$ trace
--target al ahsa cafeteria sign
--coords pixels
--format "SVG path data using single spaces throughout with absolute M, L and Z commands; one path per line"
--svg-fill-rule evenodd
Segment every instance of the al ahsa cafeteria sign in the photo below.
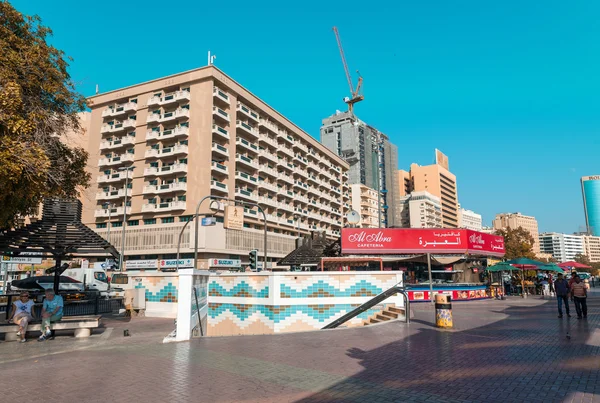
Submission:
M 342 233 L 341 247 L 344 254 L 418 254 L 422 253 L 453 254 L 462 254 L 466 253 L 490 256 L 505 256 L 504 237 L 463 229 L 399 229 L 394 228 L 382 229 L 350 228 L 343 228 Z

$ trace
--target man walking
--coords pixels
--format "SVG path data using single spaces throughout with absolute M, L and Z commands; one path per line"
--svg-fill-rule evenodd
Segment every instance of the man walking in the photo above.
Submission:
M 554 283 L 554 288 L 556 295 L 558 306 L 559 318 L 563 318 L 562 306 L 564 301 L 567 317 L 571 317 L 569 310 L 568 296 L 569 294 L 569 285 L 567 281 L 563 277 L 563 273 L 558 273 L 556 281 Z
M 571 297 L 574 302 L 578 318 L 579 319 L 583 318 L 587 318 L 587 288 L 578 275 L 574 276 L 574 282 L 571 288 Z

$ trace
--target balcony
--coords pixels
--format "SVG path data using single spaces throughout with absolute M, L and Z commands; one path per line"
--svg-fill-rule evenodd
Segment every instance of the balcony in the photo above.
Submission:
M 216 143 L 212 143 L 212 147 L 211 149 L 213 153 L 220 155 L 226 158 L 229 158 L 229 153 L 227 148 L 221 145 Z
M 171 202 L 167 202 L 155 204 L 146 204 L 142 205 L 142 213 L 149 212 L 162 212 L 180 210 L 186 210 L 186 201 L 173 201 Z
M 167 104 L 185 100 L 190 101 L 190 91 L 184 90 L 178 91 L 166 94 L 162 97 L 158 96 L 152 96 L 148 101 L 148 106 L 153 105 L 165 105 Z
M 282 145 L 280 145 L 277 150 L 277 151 L 282 153 L 292 159 L 296 156 L 295 155 L 291 148 L 286 147 Z
M 230 121 L 230 117 L 228 113 L 219 107 L 213 106 L 213 116 L 214 116 L 228 122 Z
M 119 155 L 109 158 L 101 158 L 98 163 L 98 166 L 113 166 L 118 165 L 129 162 L 134 162 L 134 155 L 130 153 L 127 153 Z
M 130 179 L 132 178 L 132 172 L 130 171 L 122 171 L 124 172 L 119 172 L 113 173 L 109 175 L 104 175 L 98 176 L 97 181 L 97 183 L 111 183 L 118 182 L 125 179 L 128 175 L 129 180 Z
M 270 214 L 266 214 L 266 218 L 268 222 L 277 223 L 279 222 L 279 218 L 276 216 Z
M 248 124 L 240 120 L 236 120 L 236 128 L 242 133 L 250 135 L 255 138 L 258 139 L 259 135 L 258 131 L 255 128 Z
M 228 194 L 228 186 L 224 183 L 218 181 L 212 180 L 210 186 L 211 190 L 214 190 L 221 193 Z
M 110 200 L 117 199 L 121 198 L 125 196 L 125 189 L 117 189 L 119 190 L 115 190 L 107 192 L 98 192 L 96 195 L 96 200 Z M 127 197 L 131 197 L 132 192 L 131 189 L 127 189 Z
M 261 173 L 263 173 L 272 177 L 273 178 L 277 178 L 279 174 L 276 170 L 267 166 L 262 166 L 261 169 Z
M 168 129 L 161 132 L 157 131 L 148 130 L 146 136 L 146 140 L 164 140 L 176 138 L 180 136 L 189 136 L 189 127 L 185 126 L 178 126 L 172 129 Z
M 242 148 L 254 154 L 258 154 L 259 150 L 257 146 L 242 138 L 238 138 L 236 141 L 238 148 Z
M 236 111 L 237 111 L 253 120 L 254 121 L 258 123 L 260 120 L 259 115 L 251 109 L 242 103 L 238 101 Z
M 282 130 L 278 133 L 277 137 L 278 139 L 282 139 L 283 141 L 288 143 L 289 145 L 293 145 L 295 141 L 293 137 L 290 135 L 289 135 L 287 131 L 283 130 Z
M 137 103 L 131 102 L 126 102 L 128 103 L 121 104 L 114 106 L 107 107 L 102 113 L 102 117 L 113 117 L 121 115 L 126 113 L 130 111 L 137 111 Z
M 254 169 L 258 169 L 259 167 L 258 163 L 256 162 L 251 158 L 247 156 L 240 154 L 236 154 L 236 162 L 242 164 L 246 166 Z
M 270 191 L 276 193 L 280 192 L 278 187 L 275 183 L 271 183 L 264 181 L 259 181 L 259 183 L 258 183 L 261 188 L 261 189 Z
M 294 181 L 292 177 L 288 175 L 281 173 L 279 173 L 278 176 L 278 180 L 280 180 L 289 184 L 289 185 L 293 185 L 294 183 Z
M 174 182 L 160 185 L 149 185 L 144 187 L 143 192 L 145 194 L 161 194 L 179 191 L 187 191 L 187 182 Z
M 162 167 L 151 167 L 145 168 L 144 172 L 144 176 L 160 176 L 172 174 L 177 173 L 187 173 L 188 169 L 188 164 L 180 163 L 170 165 L 166 165 Z
M 211 171 L 214 172 L 222 174 L 228 176 L 228 171 L 227 166 L 224 165 L 214 161 L 212 161 L 211 166 Z
M 296 161 L 300 163 L 301 164 L 306 167 L 308 163 L 308 160 L 301 155 L 300 154 L 296 154 L 294 157 L 294 161 Z
M 100 143 L 100 149 L 116 149 L 124 146 L 133 145 L 135 144 L 135 137 L 133 136 L 124 136 L 124 137 L 110 141 L 105 140 Z
M 259 153 L 259 157 L 264 158 L 274 163 L 278 163 L 278 159 L 276 155 L 272 154 L 268 151 L 264 150 L 260 150 Z
M 280 146 L 276 140 L 276 139 L 270 137 L 263 133 L 262 132 L 259 136 L 259 141 L 267 144 L 271 146 L 276 149 Z
M 176 144 L 176 145 L 162 149 L 160 155 L 161 158 L 165 157 L 169 157 L 177 155 L 187 155 L 188 153 L 188 146 L 184 144 Z
M 102 125 L 101 130 L 101 134 L 108 133 L 114 133 L 119 132 L 125 130 L 129 128 L 135 128 L 136 124 L 136 120 L 132 119 L 128 119 L 121 122 L 118 122 L 111 125 L 107 124 Z
M 301 141 L 296 141 L 295 143 L 294 141 L 293 148 L 294 148 L 299 150 L 305 154 L 309 153 L 308 152 L 308 147 L 300 142 Z
M 215 86 L 213 88 L 213 97 L 227 104 L 230 104 L 230 99 L 228 94 L 224 91 Z
M 254 192 L 244 189 L 240 188 L 236 188 L 235 193 L 236 198 L 247 199 L 245 200 L 255 201 L 256 199 L 256 195 Z
M 265 197 L 258 197 L 257 201 L 259 204 L 263 204 L 268 206 L 277 207 L 278 203 L 276 199 Z
M 258 183 L 258 179 L 255 177 L 243 172 L 237 171 L 236 170 L 235 176 L 237 180 L 243 181 L 252 185 L 256 186 Z
M 152 148 L 154 149 L 149 149 L 145 151 L 145 157 L 146 159 L 153 158 L 158 158 L 160 155 L 160 150 L 156 148 Z
M 271 132 L 272 134 L 276 135 L 279 133 L 279 129 L 277 125 L 276 124 L 265 119 L 260 119 L 259 124 L 259 126 L 261 126 Z
M 124 211 L 124 207 L 115 207 L 117 208 L 105 209 L 99 209 L 95 210 L 94 217 L 98 218 L 105 217 L 119 217 L 123 215 Z
M 279 210 L 283 210 L 292 213 L 294 212 L 294 209 L 292 205 L 285 202 L 278 202 L 277 207 Z
M 229 132 L 225 129 L 218 125 L 214 124 L 212 126 L 212 133 L 217 135 L 225 139 L 229 140 L 230 138 Z
M 163 113 L 160 119 L 160 123 L 165 122 L 182 118 L 189 118 L 190 114 L 190 113 L 189 109 L 185 108 L 179 108 L 173 111 Z

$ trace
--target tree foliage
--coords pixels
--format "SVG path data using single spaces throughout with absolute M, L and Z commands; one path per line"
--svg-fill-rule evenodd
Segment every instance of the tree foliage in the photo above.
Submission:
M 497 230 L 496 234 L 504 237 L 506 254 L 504 255 L 507 260 L 523 257 L 532 259 L 536 259 L 536 256 L 533 250 L 534 239 L 529 232 L 521 227 L 514 229 L 509 228 Z
M 80 188 L 89 185 L 89 175 L 85 170 L 88 154 L 83 148 L 71 147 L 61 141 L 61 136 L 71 132 L 82 133 L 77 113 L 85 108 L 85 99 L 76 91 L 67 70 L 68 65 L 63 52 L 48 44 L 46 40 L 52 33 L 50 29 L 42 25 L 39 16 L 25 16 L 14 9 L 10 3 L 0 0 L 0 207 L 0 229 L 13 226 L 17 217 L 35 213 L 42 199 L 49 196 L 76 197 Z
M 574 261 L 576 262 L 590 266 L 592 265 L 588 256 L 584 254 L 578 254 L 574 256 Z

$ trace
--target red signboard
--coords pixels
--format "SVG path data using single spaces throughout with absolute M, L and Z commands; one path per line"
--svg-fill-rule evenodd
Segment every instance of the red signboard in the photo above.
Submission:
M 343 228 L 342 233 L 342 253 L 349 254 L 413 254 L 424 253 L 447 254 L 467 253 L 490 256 L 504 256 L 504 237 L 462 229 L 377 229 L 355 228 Z

